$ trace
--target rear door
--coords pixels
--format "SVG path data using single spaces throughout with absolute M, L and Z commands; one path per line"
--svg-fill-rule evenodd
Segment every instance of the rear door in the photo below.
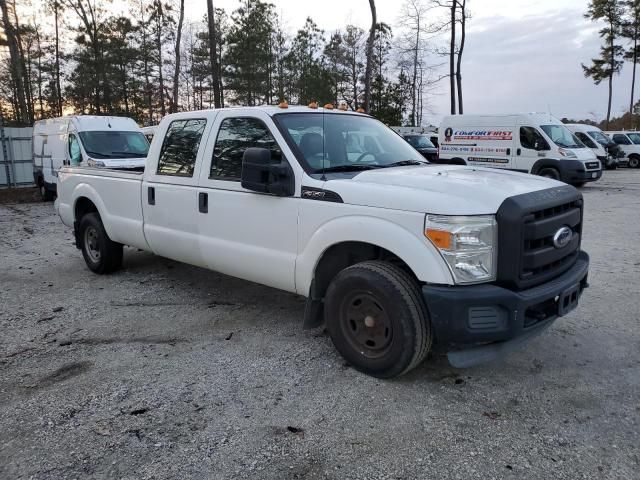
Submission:
M 201 161 L 207 137 L 213 122 L 212 112 L 207 114 L 195 113 L 191 116 L 178 117 L 169 124 L 158 153 L 158 162 L 148 166 L 155 171 L 146 171 L 142 189 L 142 196 L 145 236 L 153 252 L 159 255 L 195 265 L 203 265 L 198 237 L 198 201 L 197 184 Z
M 299 197 L 281 197 L 247 190 L 242 187 L 240 181 L 243 154 L 248 147 L 270 148 L 274 160 L 282 159 L 291 163 L 295 161 L 279 131 L 268 127 L 273 123 L 266 113 L 254 110 L 232 110 L 221 112 L 216 119 L 211 139 L 204 156 L 200 179 L 199 195 L 201 199 L 199 216 L 200 234 L 200 245 L 206 265 L 211 269 L 230 275 L 285 290 L 295 292 L 295 264 L 297 252 L 297 233 Z

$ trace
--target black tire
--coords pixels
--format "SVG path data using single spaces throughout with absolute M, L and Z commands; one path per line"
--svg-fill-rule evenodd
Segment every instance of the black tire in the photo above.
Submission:
M 554 168 L 550 167 L 545 167 L 547 168 L 542 168 L 538 173 L 538 175 L 544 177 L 549 178 L 560 181 L 561 178 L 558 170 Z
M 93 212 L 85 215 L 81 218 L 78 229 L 78 234 L 84 259 L 89 269 L 96 273 L 101 274 L 110 273 L 117 270 L 122 267 L 123 252 L 123 248 L 122 244 L 114 242 L 109 238 L 105 230 L 98 213 Z
M 43 201 L 47 202 L 52 201 L 54 200 L 55 196 L 54 192 L 46 188 L 45 184 L 42 182 L 39 186 L 39 190 Z
M 634 155 L 630 157 L 629 158 L 628 168 L 640 168 L 640 157 Z
M 327 329 L 334 345 L 347 362 L 359 371 L 378 378 L 392 378 L 406 373 L 421 363 L 430 349 L 432 341 L 432 332 L 427 310 L 417 284 L 409 274 L 395 265 L 380 261 L 366 261 L 345 269 L 336 276 L 328 288 L 325 299 L 325 317 Z
M 573 186 L 577 188 L 582 188 L 585 184 L 587 182 L 576 182 L 571 184 L 573 185 Z

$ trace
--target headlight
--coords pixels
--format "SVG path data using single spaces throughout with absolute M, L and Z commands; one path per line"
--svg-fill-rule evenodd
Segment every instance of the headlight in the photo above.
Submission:
M 436 247 L 448 265 L 456 283 L 462 284 L 484 282 L 495 280 L 497 265 L 497 224 L 493 215 L 470 216 L 451 216 L 427 215 L 425 223 L 425 235 Z
M 568 158 L 577 158 L 576 154 L 570 150 L 562 148 L 559 148 L 558 151 L 561 156 Z

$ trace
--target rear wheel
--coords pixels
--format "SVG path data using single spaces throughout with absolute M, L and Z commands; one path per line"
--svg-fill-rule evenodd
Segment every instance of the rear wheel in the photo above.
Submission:
M 640 157 L 634 155 L 634 156 L 629 157 L 629 160 L 628 167 L 633 168 L 639 168 L 640 166 Z
M 80 221 L 79 227 L 79 237 L 81 240 L 81 247 L 84 259 L 89 269 L 96 273 L 101 274 L 109 273 L 119 269 L 122 264 L 123 252 L 123 248 L 122 244 L 114 242 L 109 238 L 98 214 L 94 212 L 84 215 Z
M 431 346 L 432 334 L 427 312 L 417 284 L 409 274 L 395 265 L 380 261 L 366 261 L 352 266 L 340 272 L 332 282 L 326 294 L 325 315 L 328 332 L 337 350 L 357 370 L 379 378 L 389 378 L 401 375 L 416 367 L 425 357 Z
M 554 168 L 550 167 L 549 167 L 541 169 L 538 173 L 538 175 L 543 177 L 550 178 L 556 180 L 560 180 L 560 174 L 558 170 Z
M 53 201 L 55 196 L 53 192 L 51 190 L 47 189 L 43 181 L 39 186 L 39 188 L 40 194 L 43 200 L 44 201 L 48 202 L 49 201 Z

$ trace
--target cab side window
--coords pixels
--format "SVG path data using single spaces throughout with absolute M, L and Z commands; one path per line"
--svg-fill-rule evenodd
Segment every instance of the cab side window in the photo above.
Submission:
M 279 163 L 282 158 L 282 153 L 271 133 L 263 122 L 255 118 L 227 118 L 222 121 L 217 137 L 214 149 L 209 178 L 222 180 L 239 181 L 241 176 L 243 155 L 246 149 L 252 147 L 265 148 L 271 150 L 271 158 L 274 163 Z
M 614 134 L 612 138 L 615 143 L 619 145 L 631 145 L 631 142 L 627 136 L 622 134 Z
M 69 134 L 68 140 L 68 144 L 69 156 L 71 165 L 79 165 L 82 160 L 81 150 L 78 138 L 73 134 Z
M 597 148 L 596 144 L 591 139 L 588 135 L 582 132 L 576 132 L 575 134 L 578 139 L 586 146 L 590 148 Z
M 184 120 L 175 120 L 170 124 L 162 145 L 158 163 L 157 174 L 175 176 L 192 177 L 194 172 L 197 155 L 200 143 L 206 124 L 206 119 L 186 119 Z
M 530 127 L 520 127 L 520 142 L 522 147 L 527 149 L 538 150 L 549 150 L 549 145 L 536 128 Z

